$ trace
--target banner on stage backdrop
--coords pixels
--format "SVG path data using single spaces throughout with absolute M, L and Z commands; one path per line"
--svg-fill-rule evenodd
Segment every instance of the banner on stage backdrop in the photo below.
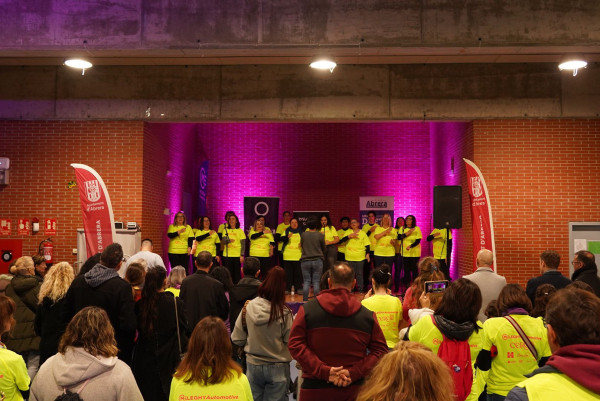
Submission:
M 294 211 L 292 216 L 298 220 L 301 231 L 305 231 L 307 227 L 307 223 L 308 219 L 312 217 L 319 220 L 319 228 L 320 226 L 320 218 L 324 213 L 328 218 L 331 222 L 330 214 L 329 216 L 329 211 Z
M 488 189 L 480 170 L 471 160 L 463 159 L 466 165 L 467 177 L 467 183 L 469 192 L 473 239 L 473 264 L 474 270 L 477 269 L 476 263 L 477 253 L 482 249 L 492 250 L 494 262 L 493 269 L 497 271 L 493 224 Z
M 116 236 L 114 222 L 114 217 L 110 198 L 106 187 L 102 179 L 94 169 L 88 166 L 81 164 L 71 164 L 75 171 L 77 184 L 82 211 L 87 254 L 88 258 L 102 251 L 107 246 L 113 243 Z
M 390 214 L 392 221 L 392 225 L 394 225 L 394 197 L 386 196 L 380 196 L 376 197 L 372 196 L 359 197 L 359 206 L 360 222 L 361 226 L 368 223 L 368 214 L 370 211 L 374 211 L 376 215 L 376 223 L 380 225 L 383 215 L 387 213 Z
M 274 231 L 278 225 L 279 211 L 279 197 L 244 197 L 244 231 L 248 231 L 252 226 L 258 215 L 259 216 L 265 216 L 265 225 Z
M 199 172 L 198 199 L 198 216 L 207 216 L 207 208 L 208 174 L 208 159 L 202 162 Z

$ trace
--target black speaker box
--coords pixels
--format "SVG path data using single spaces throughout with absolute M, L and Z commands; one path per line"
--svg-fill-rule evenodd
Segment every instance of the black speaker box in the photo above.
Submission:
M 434 202 L 433 213 L 434 227 L 439 229 L 443 228 L 458 229 L 462 228 L 462 186 L 434 186 Z

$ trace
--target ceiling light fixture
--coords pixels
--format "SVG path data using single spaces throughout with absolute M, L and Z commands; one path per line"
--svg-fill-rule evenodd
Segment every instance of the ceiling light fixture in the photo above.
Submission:
M 332 73 L 335 68 L 337 65 L 334 61 L 326 59 L 319 59 L 310 63 L 310 67 L 316 69 L 324 70 L 328 70 Z
M 584 68 L 587 66 L 587 62 L 581 59 L 577 58 L 570 58 L 560 64 L 559 63 L 559 68 L 561 71 L 564 70 L 572 70 L 573 72 L 573 76 L 577 76 L 578 69 Z
M 88 69 L 92 67 L 92 63 L 86 60 L 82 59 L 68 59 L 63 63 L 67 66 L 72 67 L 70 68 L 81 69 L 82 71 L 82 75 L 84 75 L 86 69 Z

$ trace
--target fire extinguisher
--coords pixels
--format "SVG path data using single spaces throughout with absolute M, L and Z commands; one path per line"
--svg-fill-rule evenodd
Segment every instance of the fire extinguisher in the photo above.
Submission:
M 40 255 L 42 255 L 45 259 L 47 264 L 52 264 L 53 262 L 53 244 L 51 238 L 47 238 L 40 243 L 39 248 L 38 250 Z

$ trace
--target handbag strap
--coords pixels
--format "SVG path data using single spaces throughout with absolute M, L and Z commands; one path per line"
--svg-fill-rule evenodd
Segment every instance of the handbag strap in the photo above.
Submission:
M 251 300 L 246 300 L 242 309 L 242 326 L 245 332 L 247 333 L 248 331 L 246 317 L 247 310 L 247 306 L 250 301 Z
M 513 326 L 517 332 L 528 348 L 532 355 L 537 362 L 538 358 L 537 352 L 532 342 L 531 341 L 524 332 L 520 326 L 515 320 L 515 319 L 510 316 L 505 316 L 505 317 Z
M 179 354 L 183 353 L 182 352 L 180 334 L 179 323 L 178 314 L 177 301 L 176 303 L 177 297 L 174 296 L 175 315 L 176 317 L 177 336 L 178 340 Z

